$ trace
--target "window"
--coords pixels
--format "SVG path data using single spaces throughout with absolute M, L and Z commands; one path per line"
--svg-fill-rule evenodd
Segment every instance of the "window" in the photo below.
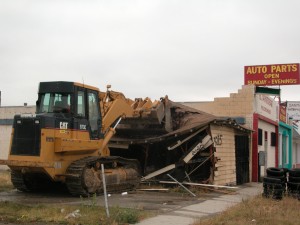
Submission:
M 89 121 L 91 129 L 92 138 L 94 138 L 98 137 L 99 129 L 99 122 L 100 118 L 99 103 L 97 93 L 97 92 L 92 91 L 88 91 L 88 110 L 89 108 L 88 115 Z
M 258 129 L 258 145 L 262 145 L 262 129 Z
M 66 113 L 70 111 L 71 95 L 72 94 L 60 93 L 45 93 L 40 96 L 40 103 L 38 111 L 38 113 L 50 113 L 54 112 L 58 113 L 59 112 Z
M 55 94 L 54 95 L 54 101 L 53 112 L 61 112 L 66 113 L 70 112 L 70 108 L 71 96 L 70 94 L 63 94 L 57 93 Z
M 77 102 L 77 115 L 80 116 L 84 117 L 85 115 L 85 98 L 84 91 L 78 91 Z
M 276 146 L 277 137 L 275 132 L 271 132 L 271 146 Z
M 50 100 L 50 93 L 45 93 L 47 94 L 43 94 L 41 97 L 41 102 L 39 110 L 40 113 L 48 112 L 50 111 L 50 107 L 51 109 L 52 107 L 53 102 L 51 105 Z

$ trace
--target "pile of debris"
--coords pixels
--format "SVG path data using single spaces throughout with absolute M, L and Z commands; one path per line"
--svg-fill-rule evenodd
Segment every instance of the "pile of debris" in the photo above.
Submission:
M 218 118 L 210 114 L 173 102 L 166 97 L 158 101 L 154 102 L 147 112 L 144 107 L 140 107 L 144 104 L 149 104 L 149 100 L 142 102 L 136 106 L 145 109 L 136 117 L 123 119 L 116 129 L 116 134 L 109 143 L 109 147 L 112 155 L 116 155 L 138 159 L 141 164 L 143 178 L 142 181 L 165 178 L 167 172 L 180 181 L 187 179 L 191 181 L 209 183 L 214 162 L 213 151 L 213 143 L 209 128 L 209 124 L 218 119 Z

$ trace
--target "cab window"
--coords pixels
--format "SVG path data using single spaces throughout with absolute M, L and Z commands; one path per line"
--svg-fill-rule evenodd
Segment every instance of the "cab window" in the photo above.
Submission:
M 96 135 L 97 136 L 99 129 L 99 124 L 98 122 L 100 118 L 99 105 L 98 99 L 97 97 L 97 93 L 95 92 L 89 91 L 88 94 L 88 115 L 90 125 L 92 134 Z
M 78 91 L 77 100 L 77 114 L 78 116 L 85 117 L 85 95 L 84 91 Z
M 71 98 L 71 94 L 63 93 L 43 93 L 40 97 L 40 103 L 38 113 L 51 113 L 56 112 L 56 113 L 60 112 L 65 113 L 69 113 L 70 111 Z

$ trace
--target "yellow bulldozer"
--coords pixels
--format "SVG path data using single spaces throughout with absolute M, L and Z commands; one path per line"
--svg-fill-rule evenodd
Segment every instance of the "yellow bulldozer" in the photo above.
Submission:
M 150 180 L 168 173 L 173 172 L 179 179 L 183 175 L 191 180 L 206 180 L 210 178 L 214 159 L 212 155 L 213 149 L 212 140 L 209 129 L 209 124 L 217 119 L 214 116 L 182 105 L 169 100 L 167 96 L 157 101 L 152 102 L 149 98 L 132 100 L 127 98 L 120 92 L 111 91 L 109 85 L 106 91 L 102 92 L 98 88 L 76 82 L 57 81 L 53 82 L 40 82 L 38 90 L 38 99 L 36 103 L 36 114 L 29 114 L 15 115 L 12 129 L 9 155 L 7 160 L 0 160 L 0 164 L 9 166 L 11 173 L 11 179 L 13 184 L 17 189 L 25 192 L 43 190 L 53 184 L 64 184 L 72 195 L 79 196 L 87 196 L 95 194 L 101 194 L 103 190 L 101 164 L 105 166 L 105 175 L 108 192 L 118 192 L 135 188 L 142 181 Z
M 49 181 L 53 182 L 65 183 L 70 193 L 74 195 L 87 196 L 102 191 L 101 172 L 100 164 L 104 164 L 106 170 L 107 188 L 111 191 L 130 189 L 138 184 L 140 176 L 140 166 L 137 160 L 111 156 L 107 144 L 115 132 L 116 127 L 122 118 L 139 116 L 141 109 L 146 109 L 153 104 L 149 99 L 133 101 L 124 97 L 122 93 L 110 91 L 108 86 L 107 92 L 101 92 L 98 88 L 83 84 L 72 82 L 58 81 L 60 82 L 40 82 L 38 92 L 38 99 L 36 103 L 36 115 L 15 115 L 11 137 L 10 149 L 8 160 L 0 160 L 0 164 L 8 165 L 11 170 L 11 179 L 14 186 L 20 191 L 33 191 L 41 189 L 48 185 Z

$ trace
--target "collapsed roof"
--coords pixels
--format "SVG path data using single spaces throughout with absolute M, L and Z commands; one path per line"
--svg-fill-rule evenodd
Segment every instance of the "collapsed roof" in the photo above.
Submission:
M 167 97 L 163 98 L 147 111 L 141 111 L 137 117 L 123 119 L 116 129 L 116 135 L 112 138 L 111 143 L 126 143 L 130 144 L 151 143 L 159 142 L 170 138 L 175 137 L 189 133 L 192 133 L 204 127 L 213 122 L 217 124 L 224 124 L 239 129 L 248 129 L 238 124 L 233 120 L 229 118 L 220 118 L 213 115 L 172 101 Z

